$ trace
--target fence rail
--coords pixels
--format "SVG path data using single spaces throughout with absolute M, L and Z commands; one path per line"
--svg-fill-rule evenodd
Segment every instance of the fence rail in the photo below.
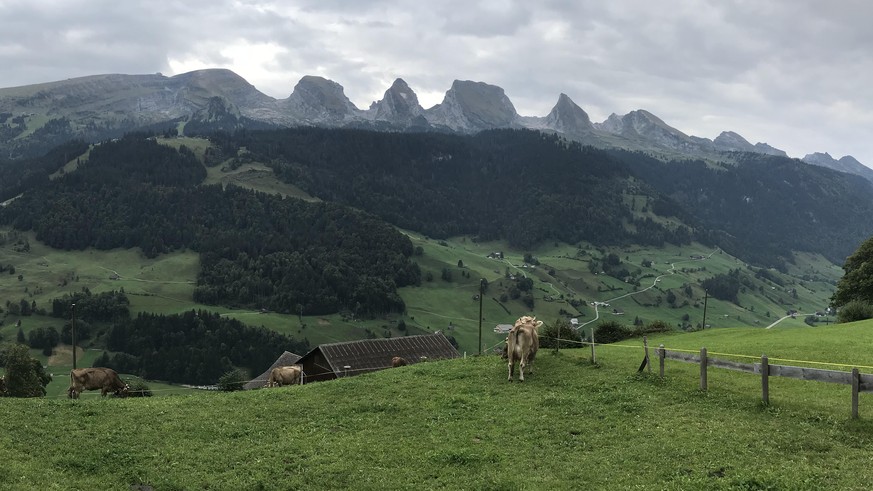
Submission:
M 830 370 L 786 365 L 770 364 L 766 355 L 762 355 L 760 363 L 745 363 L 722 359 L 708 357 L 706 349 L 702 347 L 698 356 L 687 352 L 673 351 L 667 350 L 662 343 L 656 350 L 659 361 L 660 376 L 664 378 L 665 359 L 700 365 L 700 390 L 708 390 L 707 371 L 709 366 L 761 375 L 762 400 L 765 404 L 769 404 L 769 377 L 782 377 L 803 380 L 850 385 L 852 389 L 852 417 L 856 420 L 859 416 L 859 392 L 873 392 L 873 374 L 861 373 L 857 367 L 849 371 Z

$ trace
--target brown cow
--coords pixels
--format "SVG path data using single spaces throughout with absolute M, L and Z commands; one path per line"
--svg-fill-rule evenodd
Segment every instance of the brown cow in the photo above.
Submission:
M 512 330 L 510 331 L 506 341 L 507 347 L 508 371 L 508 381 L 512 381 L 515 364 L 519 363 L 519 381 L 524 381 L 524 371 L 528 364 L 532 364 L 539 346 L 537 329 L 544 323 L 541 321 L 537 321 L 535 317 L 523 316 L 517 320 Z
M 302 367 L 298 365 L 293 365 L 289 366 L 280 366 L 272 369 L 270 373 L 266 387 L 280 387 L 284 385 L 288 385 L 301 384 L 302 374 Z
M 129 389 L 129 385 L 122 381 L 115 370 L 108 368 L 99 367 L 89 368 L 73 369 L 70 374 L 71 384 L 68 390 L 68 398 L 78 399 L 83 390 L 101 390 L 101 396 L 105 396 L 111 392 L 120 397 L 126 397 Z
M 407 360 L 402 357 L 398 356 L 396 356 L 392 358 L 391 362 L 391 366 L 396 368 L 397 367 L 405 366 L 409 364 L 408 363 Z

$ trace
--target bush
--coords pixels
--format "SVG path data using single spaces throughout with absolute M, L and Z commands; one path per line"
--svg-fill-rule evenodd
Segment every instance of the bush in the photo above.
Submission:
M 631 330 L 615 321 L 607 321 L 599 324 L 594 331 L 595 343 L 611 343 L 621 341 L 633 337 L 634 334 Z
M 540 349 L 571 348 L 577 348 L 581 346 L 579 343 L 579 333 L 575 331 L 567 321 L 559 319 L 554 324 L 548 325 L 544 324 L 539 331 Z
M 238 391 L 243 389 L 243 385 L 248 381 L 248 376 L 242 369 L 234 369 L 224 373 L 219 379 L 217 386 L 218 385 L 219 390 L 226 391 Z
M 873 305 L 863 301 L 855 300 L 849 302 L 840 309 L 838 313 L 838 321 L 841 323 L 851 322 L 873 318 Z
M 656 320 L 644 326 L 640 326 L 635 329 L 633 334 L 641 336 L 654 333 L 663 333 L 673 331 L 672 327 L 665 322 L 660 320 Z

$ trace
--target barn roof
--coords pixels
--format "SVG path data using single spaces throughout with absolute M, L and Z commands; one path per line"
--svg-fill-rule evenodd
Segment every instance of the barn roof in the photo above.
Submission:
M 272 369 L 281 366 L 295 365 L 301 358 L 301 356 L 287 351 L 285 351 L 265 372 L 246 383 L 243 387 L 246 390 L 265 387 Z
M 322 344 L 305 355 L 304 359 L 316 352 L 320 352 L 329 365 L 331 370 L 338 375 L 342 374 L 346 371 L 345 367 L 349 366 L 349 375 L 378 370 L 391 367 L 391 359 L 395 356 L 400 356 L 406 359 L 410 364 L 419 362 L 424 358 L 431 360 L 454 358 L 459 356 L 458 352 L 440 331 L 434 334 L 363 340 L 328 344 Z

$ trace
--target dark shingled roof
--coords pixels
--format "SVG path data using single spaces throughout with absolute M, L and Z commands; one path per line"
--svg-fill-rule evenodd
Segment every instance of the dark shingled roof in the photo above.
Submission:
M 419 362 L 424 359 L 431 360 L 458 358 L 459 353 L 441 332 L 435 334 L 364 340 L 326 344 L 322 344 L 308 353 L 301 359 L 300 364 L 304 364 L 306 360 L 320 354 L 330 366 L 330 370 L 337 376 L 343 376 L 345 372 L 345 365 L 350 367 L 348 375 L 356 375 L 367 372 L 390 368 L 392 357 L 401 356 L 411 364 Z
M 268 381 L 270 373 L 272 369 L 281 366 L 287 366 L 296 364 L 301 358 L 299 355 L 286 351 L 266 370 L 266 371 L 257 377 L 246 383 L 243 387 L 246 390 L 264 387 Z

